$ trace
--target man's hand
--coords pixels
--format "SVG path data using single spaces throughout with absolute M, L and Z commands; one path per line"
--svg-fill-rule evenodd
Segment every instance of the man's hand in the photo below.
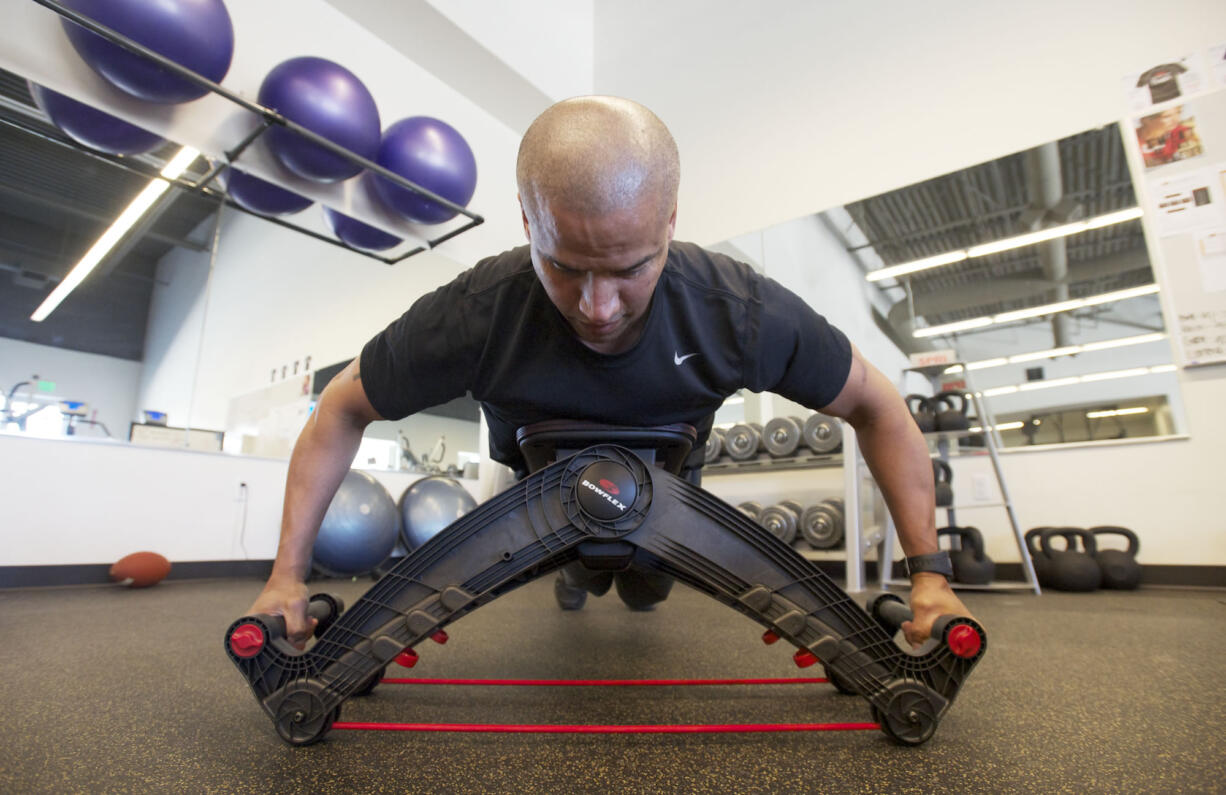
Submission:
M 912 575 L 911 597 L 910 604 L 914 618 L 900 625 L 906 639 L 913 647 L 918 647 L 930 636 L 933 623 L 939 616 L 947 614 L 974 618 L 953 591 L 945 577 L 939 574 L 930 572 L 921 572 Z
M 269 580 L 264 589 L 248 611 L 248 614 L 265 614 L 281 616 L 285 619 L 287 640 L 300 650 L 304 649 L 306 642 L 311 635 L 318 621 L 307 616 L 308 590 L 304 582 L 293 580 L 281 580 L 273 578 Z

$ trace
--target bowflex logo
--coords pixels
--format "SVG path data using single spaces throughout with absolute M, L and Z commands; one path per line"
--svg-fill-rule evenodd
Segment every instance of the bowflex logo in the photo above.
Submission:
M 600 485 L 598 486 L 587 479 L 583 477 L 581 484 L 598 495 L 621 511 L 627 510 L 628 506 L 616 499 L 610 491 L 600 487 L 607 484 L 611 487 L 614 494 L 621 492 L 611 483 L 605 479 L 600 479 Z
M 598 482 L 601 488 L 613 495 L 619 495 L 621 490 L 611 481 L 602 477 Z

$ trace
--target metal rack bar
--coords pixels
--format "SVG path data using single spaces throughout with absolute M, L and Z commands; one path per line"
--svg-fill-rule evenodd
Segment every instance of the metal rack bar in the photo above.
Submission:
M 271 125 L 278 125 L 339 156 L 402 187 L 468 218 L 469 222 L 458 228 L 432 239 L 426 239 L 425 244 L 395 257 L 386 257 L 335 241 L 329 241 L 356 253 L 390 264 L 394 264 L 438 245 L 483 223 L 484 217 L 433 192 L 374 162 L 360 156 L 295 122 L 272 109 L 266 108 L 239 95 L 80 13 L 54 0 L 33 0 L 38 4 L 128 51 L 150 60 L 179 77 L 259 116 L 262 120 L 261 126 L 238 146 L 226 152 L 227 159 L 232 161 Z M 256 216 L 320 239 L 328 239 L 295 224 L 267 216 L 251 213 Z M 214 167 L 206 177 L 206 181 L 192 187 L 199 189 L 216 177 L 222 167 Z

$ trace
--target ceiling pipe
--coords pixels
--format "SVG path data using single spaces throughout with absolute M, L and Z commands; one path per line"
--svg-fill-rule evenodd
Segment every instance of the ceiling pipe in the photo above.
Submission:
M 1050 142 L 1027 152 L 1025 158 L 1025 169 L 1030 208 L 1023 216 L 1024 231 L 1036 231 L 1049 225 L 1053 214 L 1067 214 L 1068 204 L 1062 204 L 1063 194 L 1062 171 L 1058 143 Z M 1068 263 L 1066 239 L 1062 237 L 1038 244 L 1038 255 L 1045 278 L 1051 282 L 1053 294 L 1051 302 L 1068 301 Z M 1051 316 L 1053 347 L 1059 348 L 1068 344 L 1068 317 L 1064 312 Z

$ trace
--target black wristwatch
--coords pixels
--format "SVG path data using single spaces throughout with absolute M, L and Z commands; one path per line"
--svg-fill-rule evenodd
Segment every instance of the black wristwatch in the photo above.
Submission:
M 942 550 L 936 553 L 906 557 L 905 561 L 909 576 L 921 572 L 931 572 L 940 574 L 950 581 L 954 578 L 951 560 L 947 551 Z

